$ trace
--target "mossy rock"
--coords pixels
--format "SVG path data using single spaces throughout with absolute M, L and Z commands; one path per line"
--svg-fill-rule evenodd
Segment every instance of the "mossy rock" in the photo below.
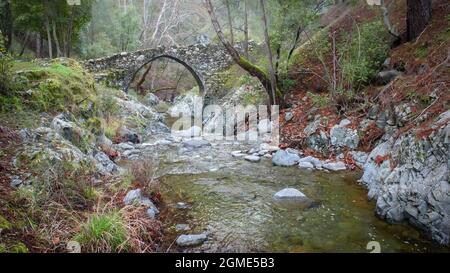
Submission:
M 96 101 L 97 93 L 93 76 L 86 72 L 80 64 L 73 59 L 59 58 L 50 61 L 38 60 L 30 62 L 16 62 L 13 66 L 13 71 L 15 71 L 15 81 L 22 90 L 27 90 L 26 92 L 22 91 L 23 102 L 22 103 L 35 109 L 41 111 L 60 111 L 68 109 L 74 113 L 80 113 L 84 115 L 92 116 L 95 112 Z

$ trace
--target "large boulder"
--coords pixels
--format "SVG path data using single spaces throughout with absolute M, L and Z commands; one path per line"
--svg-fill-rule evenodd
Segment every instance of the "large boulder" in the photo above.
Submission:
M 161 122 L 162 118 L 159 114 L 154 111 L 149 107 L 137 101 L 131 97 L 125 94 L 124 99 L 116 97 L 117 104 L 119 105 L 120 109 L 120 115 L 123 117 L 129 117 L 131 116 L 139 118 L 144 118 L 148 120 L 157 120 Z
M 272 158 L 272 161 L 273 165 L 285 167 L 293 166 L 299 163 L 300 158 L 297 154 L 291 153 L 285 150 L 280 150 L 276 152 Z
M 90 158 L 68 140 L 60 135 L 55 129 L 45 127 L 41 127 L 36 129 L 23 131 L 24 148 L 20 153 L 20 157 L 24 157 L 33 160 L 63 161 L 72 163 L 91 162 Z
M 203 108 L 203 102 L 202 97 L 198 95 L 193 92 L 189 92 L 185 94 L 180 96 L 175 99 L 174 105 L 170 108 L 168 112 L 170 116 L 175 118 L 181 115 L 184 117 L 201 117 Z
M 317 152 L 324 155 L 328 155 L 329 153 L 330 140 L 325 131 L 321 130 L 319 133 L 310 135 L 310 136 L 306 138 L 306 143 L 308 147 Z
M 331 129 L 330 133 L 331 143 L 333 146 L 340 147 L 347 147 L 351 149 L 356 149 L 358 146 L 359 142 L 359 138 L 357 130 L 354 130 L 350 128 L 345 127 L 347 123 L 342 123 L 340 124 L 335 126 Z

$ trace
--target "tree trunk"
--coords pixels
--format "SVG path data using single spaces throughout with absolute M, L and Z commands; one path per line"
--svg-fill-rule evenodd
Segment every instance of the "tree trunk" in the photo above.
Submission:
M 407 0 L 407 38 L 409 42 L 415 39 L 423 32 L 431 18 L 431 13 L 432 9 L 431 4 L 432 0 Z
M 144 93 L 144 89 L 142 87 L 148 75 L 152 68 L 152 63 L 150 63 L 148 67 L 146 69 L 142 76 L 139 80 L 136 86 L 136 88 L 141 95 L 145 95 Z
M 60 45 L 59 42 L 56 30 L 56 25 L 54 20 L 52 20 L 53 38 L 54 36 L 55 45 L 57 52 L 57 56 L 60 57 L 62 56 L 61 53 Z
M 27 31 L 26 34 L 25 38 L 23 42 L 22 48 L 19 54 L 20 58 L 23 55 L 27 45 L 30 33 L 31 32 Z
M 36 43 L 36 58 L 40 58 L 41 56 L 41 37 L 39 33 L 36 33 L 35 41 Z
M 227 9 L 228 17 L 228 21 L 230 32 L 230 41 L 233 46 L 234 46 L 234 35 L 232 19 L 231 14 L 231 10 L 229 0 L 225 0 L 226 5 Z
M 248 60 L 249 58 L 249 38 L 248 19 L 248 0 L 244 0 L 244 8 L 245 12 L 244 19 L 244 34 L 245 38 L 244 43 L 244 50 L 245 56 Z
M 276 77 L 274 65 L 273 60 L 273 56 L 270 43 L 270 39 L 269 34 L 267 21 L 266 14 L 265 4 L 265 0 L 260 0 L 260 4 L 262 9 L 262 17 L 261 17 L 264 28 L 264 34 L 267 51 L 267 55 L 269 63 L 270 82 L 272 95 L 275 104 L 276 103 L 277 103 L 276 97 L 277 99 L 276 91 L 277 93 L 276 82 Z
M 2 34 L 5 35 L 6 35 L 7 40 L 5 45 L 7 50 L 10 51 L 11 45 L 12 45 L 13 33 L 13 20 L 11 10 L 10 2 L 8 1 L 6 1 L 4 9 L 4 22 L 0 22 L 4 24 L 4 27 L 5 33 Z
M 210 16 L 214 29 L 218 37 L 221 42 L 233 59 L 235 63 L 239 65 L 243 69 L 248 72 L 252 76 L 257 78 L 261 83 L 269 94 L 270 102 L 271 105 L 274 105 L 274 98 L 271 91 L 271 81 L 269 77 L 262 69 L 255 65 L 251 63 L 246 59 L 242 57 L 239 53 L 229 42 L 226 38 L 218 21 L 212 5 L 211 0 L 205 0 L 206 7 Z
M 52 59 L 53 57 L 52 43 L 50 27 L 49 21 L 47 15 L 45 25 L 47 36 L 48 48 L 49 54 L 49 58 Z

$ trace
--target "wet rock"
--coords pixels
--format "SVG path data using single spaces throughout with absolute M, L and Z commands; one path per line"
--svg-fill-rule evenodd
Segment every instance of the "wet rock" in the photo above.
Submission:
M 299 160 L 299 163 L 308 163 L 312 165 L 313 165 L 313 167 L 318 169 L 322 169 L 323 163 L 320 159 L 310 156 L 306 157 Z
M 194 149 L 205 147 L 208 147 L 212 145 L 206 140 L 200 139 L 194 139 L 192 140 L 188 140 L 183 142 L 183 145 L 185 148 Z
M 299 164 L 299 168 L 302 169 L 314 169 L 314 165 L 309 162 L 300 162 Z
M 287 167 L 296 165 L 299 162 L 300 158 L 297 154 L 289 153 L 288 151 L 284 150 L 280 150 L 276 152 L 272 159 L 272 163 L 277 166 Z
M 257 163 L 261 161 L 261 158 L 258 156 L 251 155 L 249 156 L 245 156 L 244 158 L 245 160 L 253 163 Z
M 334 171 L 342 171 L 347 169 L 345 163 L 341 162 L 337 162 L 333 163 L 327 163 L 323 165 L 323 168 L 327 170 Z
M 178 202 L 175 207 L 178 209 L 188 209 L 189 207 L 189 205 L 183 202 Z
M 309 201 L 309 200 L 305 194 L 294 188 L 286 188 L 278 192 L 274 195 L 274 198 L 277 200 L 299 201 Z
M 205 234 L 198 234 L 194 235 L 181 235 L 177 238 L 176 243 L 178 246 L 183 247 L 188 247 L 197 246 L 203 244 L 207 239 L 207 235 Z

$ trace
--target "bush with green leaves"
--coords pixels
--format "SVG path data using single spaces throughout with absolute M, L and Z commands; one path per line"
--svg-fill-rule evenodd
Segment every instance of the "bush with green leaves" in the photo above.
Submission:
M 355 26 L 351 33 L 345 35 L 340 42 L 338 42 L 337 47 L 339 54 L 342 77 L 341 88 L 357 91 L 369 83 L 380 70 L 385 59 L 387 58 L 389 49 L 389 37 L 387 32 L 381 21 L 374 21 Z
M 12 69 L 12 59 L 5 49 L 5 42 L 2 34 L 0 30 L 0 95 L 3 96 L 11 97 L 12 96 L 14 91 L 14 87 Z

